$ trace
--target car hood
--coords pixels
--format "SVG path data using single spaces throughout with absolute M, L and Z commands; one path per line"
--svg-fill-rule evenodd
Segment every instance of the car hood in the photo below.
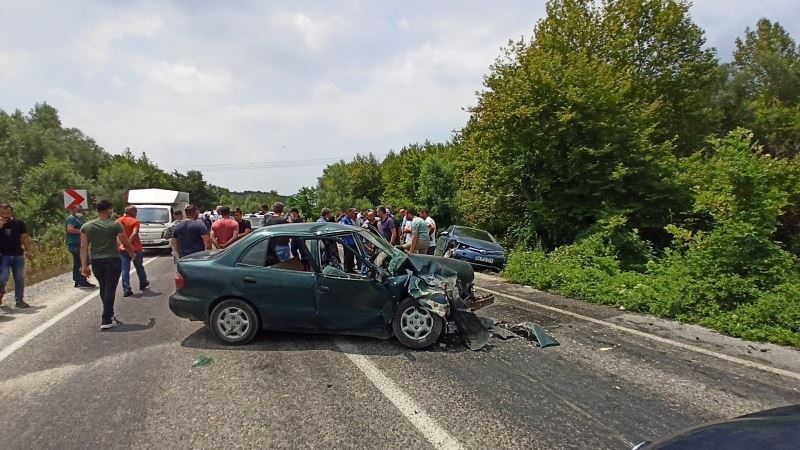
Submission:
M 476 239 L 460 236 L 454 236 L 454 239 L 458 242 L 466 245 L 473 248 L 482 249 L 493 252 L 504 252 L 504 248 L 500 244 L 482 240 Z
M 454 259 L 425 255 L 418 255 L 414 254 L 408 256 L 420 275 L 439 275 L 443 277 L 449 277 L 456 276 L 460 281 L 470 284 L 474 281 L 474 271 L 471 265 L 465 262 Z

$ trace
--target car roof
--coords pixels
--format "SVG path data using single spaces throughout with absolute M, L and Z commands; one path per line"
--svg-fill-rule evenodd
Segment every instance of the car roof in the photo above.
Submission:
M 360 231 L 364 229 L 358 227 L 336 223 L 322 222 L 310 222 L 306 223 L 293 223 L 287 224 L 271 225 L 259 228 L 252 233 L 273 236 L 291 235 L 296 236 L 310 236 L 331 235 L 346 232 Z

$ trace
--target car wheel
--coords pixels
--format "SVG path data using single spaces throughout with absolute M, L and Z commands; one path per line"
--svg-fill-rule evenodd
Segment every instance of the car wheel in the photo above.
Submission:
M 229 299 L 221 302 L 214 308 L 210 316 L 209 322 L 209 326 L 217 339 L 226 344 L 233 345 L 242 345 L 251 341 L 257 334 L 260 327 L 257 314 L 251 305 L 241 300 L 235 299 Z
M 426 348 L 435 343 L 441 335 L 444 326 L 444 322 L 442 318 L 421 307 L 418 302 L 411 298 L 402 301 L 398 307 L 393 320 L 393 331 L 396 338 L 405 346 L 410 348 L 419 349 Z

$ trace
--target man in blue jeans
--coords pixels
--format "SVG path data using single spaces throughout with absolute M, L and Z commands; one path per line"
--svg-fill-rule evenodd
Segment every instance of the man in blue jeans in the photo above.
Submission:
M 24 222 L 12 217 L 13 210 L 9 204 L 0 204 L 0 305 L 4 294 L 9 275 L 13 272 L 16 308 L 28 308 L 29 306 L 24 300 L 24 265 L 26 255 L 31 261 L 33 257 L 32 245 Z
M 135 254 L 131 258 L 127 252 L 126 247 L 120 244 L 118 248 L 122 259 L 121 274 L 123 293 L 124 298 L 133 296 L 133 292 L 130 283 L 130 265 L 134 265 L 139 281 L 139 290 L 143 291 L 150 285 L 143 264 L 143 258 L 144 250 L 139 236 L 140 224 L 137 218 L 138 211 L 136 206 L 130 205 L 126 207 L 124 216 L 116 220 L 122 226 L 124 233 L 128 238 Z
M 82 208 L 79 204 L 70 208 L 70 215 L 66 218 L 65 223 L 66 241 L 67 247 L 71 254 L 73 262 L 72 275 L 74 283 L 74 287 L 79 288 L 93 288 L 97 286 L 91 283 L 81 274 L 80 249 L 80 229 L 84 223 L 82 216 Z

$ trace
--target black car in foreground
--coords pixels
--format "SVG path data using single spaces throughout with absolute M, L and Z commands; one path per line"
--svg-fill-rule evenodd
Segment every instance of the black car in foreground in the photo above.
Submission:
M 490 233 L 483 230 L 462 226 L 451 226 L 445 231 L 440 233 L 434 255 L 464 261 L 481 270 L 501 271 L 504 267 L 506 262 L 506 254 L 504 249 Z
M 681 432 L 675 435 L 653 442 L 645 442 L 636 446 L 633 450 L 673 450 L 696 449 L 739 450 L 757 450 L 800 449 L 800 405 L 792 405 L 762 411 L 741 416 L 731 419 L 704 424 Z

